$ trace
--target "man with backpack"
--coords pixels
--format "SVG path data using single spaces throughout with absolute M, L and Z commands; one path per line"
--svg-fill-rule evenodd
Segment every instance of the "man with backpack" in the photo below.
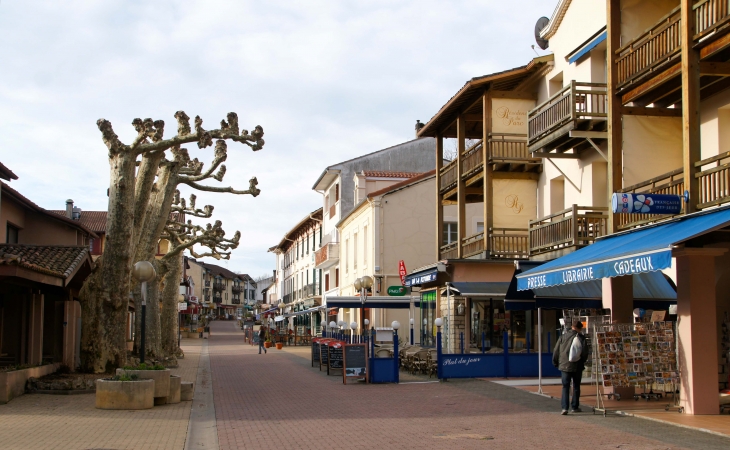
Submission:
M 561 414 L 567 416 L 570 397 L 570 386 L 572 381 L 573 387 L 573 397 L 570 403 L 572 413 L 582 412 L 580 408 L 580 386 L 582 378 L 582 374 L 588 357 L 588 349 L 585 336 L 581 332 L 583 328 L 582 322 L 576 319 L 572 325 L 571 329 L 561 335 L 556 344 L 553 353 L 553 365 L 561 371 L 562 375 L 562 394 L 561 405 L 562 409 Z
M 266 355 L 267 351 L 264 345 L 264 342 L 266 337 L 266 333 L 265 329 L 262 325 L 258 333 L 259 341 L 259 354 L 261 354 L 261 350 L 263 349 Z

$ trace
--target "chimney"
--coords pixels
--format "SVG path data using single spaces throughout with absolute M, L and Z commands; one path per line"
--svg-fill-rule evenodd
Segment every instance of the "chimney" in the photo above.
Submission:
M 420 120 L 417 120 L 415 127 L 415 132 L 416 138 L 418 138 L 418 134 L 421 129 L 425 126 L 425 124 L 420 122 Z
M 81 208 L 77 207 L 73 207 L 72 212 L 72 219 L 75 220 L 79 220 L 82 212 Z
M 74 202 L 71 198 L 66 201 L 66 217 L 70 219 L 73 219 L 73 208 Z

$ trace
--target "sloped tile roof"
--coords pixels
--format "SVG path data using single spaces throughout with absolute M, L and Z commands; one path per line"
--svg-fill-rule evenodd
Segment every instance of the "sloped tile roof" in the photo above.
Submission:
M 9 168 L 0 162 L 0 178 L 4 179 L 8 181 L 9 181 L 13 179 L 17 180 L 18 179 L 17 175 L 12 172 Z
M 16 265 L 37 272 L 66 279 L 73 274 L 76 270 L 89 256 L 89 248 L 78 246 L 38 246 L 26 244 L 0 244 L 0 265 Z
M 96 233 L 105 233 L 106 231 L 107 211 L 89 211 L 83 210 L 80 215 L 80 218 L 76 221 L 80 224 L 90 229 Z M 50 212 L 66 217 L 66 210 L 52 210 Z
M 367 177 L 392 178 L 410 178 L 418 176 L 423 173 L 417 172 L 411 172 L 389 171 L 363 171 L 362 173 Z

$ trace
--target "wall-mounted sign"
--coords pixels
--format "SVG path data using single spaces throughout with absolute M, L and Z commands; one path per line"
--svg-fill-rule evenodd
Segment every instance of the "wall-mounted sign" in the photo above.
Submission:
M 407 288 L 403 286 L 389 286 L 387 290 L 387 294 L 390 296 L 403 296 L 407 293 Z
M 423 284 L 431 282 L 436 281 L 438 272 L 437 268 L 433 268 L 425 272 L 421 272 L 414 274 L 412 274 L 406 277 L 404 285 L 408 287 L 414 286 L 418 286 Z
M 405 282 L 405 278 L 407 274 L 406 268 L 405 265 L 404 260 L 400 260 L 399 263 L 399 273 L 402 285 L 406 286 Z
M 680 214 L 684 197 L 676 195 L 647 194 L 614 193 L 612 197 L 612 209 L 614 213 L 641 214 Z
M 180 312 L 185 311 L 187 311 L 187 307 L 188 307 L 187 303 L 178 303 L 178 308 Z

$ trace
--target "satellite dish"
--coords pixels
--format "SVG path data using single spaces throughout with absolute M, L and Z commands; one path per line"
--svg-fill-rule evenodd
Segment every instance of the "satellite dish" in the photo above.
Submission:
M 544 17 L 539 18 L 535 26 L 535 39 L 539 47 L 544 50 L 548 48 L 549 44 L 548 40 L 541 37 L 540 34 L 543 29 L 547 26 L 551 19 Z

